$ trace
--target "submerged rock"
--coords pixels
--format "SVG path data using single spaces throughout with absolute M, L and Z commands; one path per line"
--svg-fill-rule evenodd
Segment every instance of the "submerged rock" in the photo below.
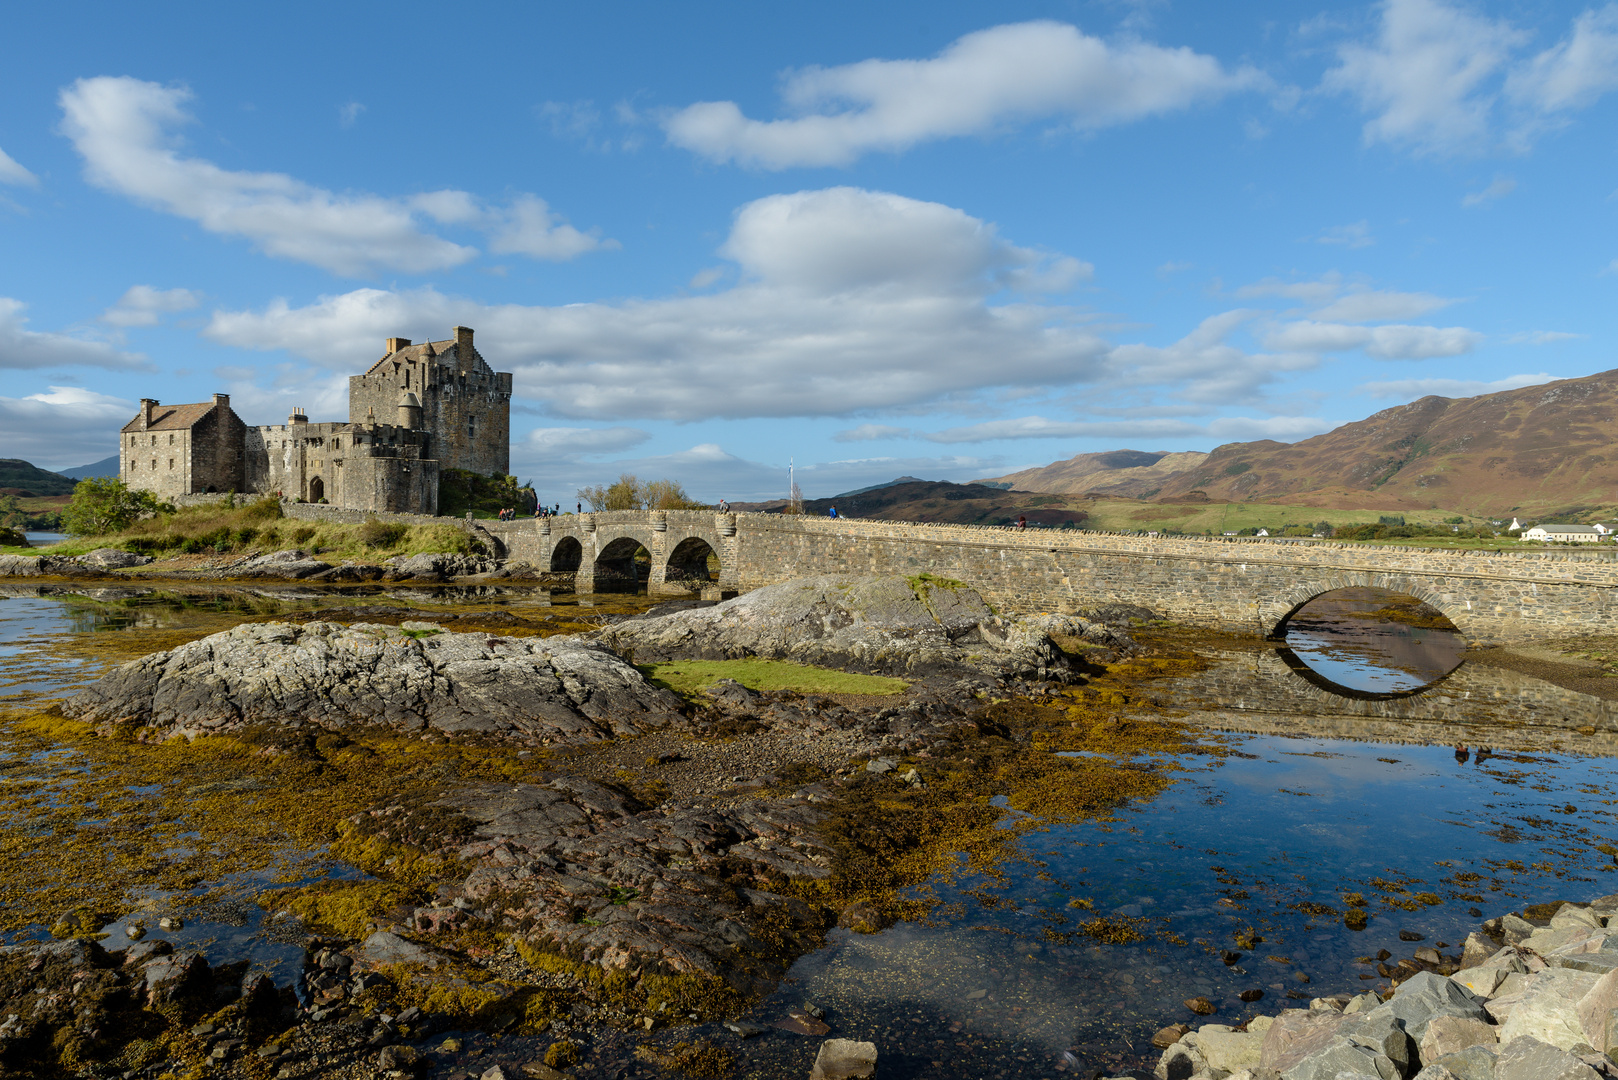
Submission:
M 262 723 L 344 728 L 353 725 L 379 725 L 406 732 L 429 728 L 448 733 L 487 733 L 547 741 L 582 742 L 635 734 L 682 720 L 677 696 L 649 684 L 636 669 L 603 648 L 574 638 L 504 638 L 423 630 L 409 632 L 387 625 L 314 622 L 301 626 L 276 623 L 245 625 L 122 665 L 71 698 L 62 708 L 69 717 L 100 723 L 129 723 L 168 729 L 166 733 L 212 731 Z
M 820 575 L 764 587 L 715 606 L 678 611 L 659 617 L 628 620 L 597 632 L 594 639 L 641 662 L 759 657 L 883 674 L 915 676 L 969 670 L 1004 677 L 1066 679 L 1073 663 L 1052 638 L 1054 634 L 1114 648 L 1128 643 L 1126 635 L 1073 616 L 1044 615 L 1015 618 L 998 616 L 974 589 L 928 579 L 897 576 Z

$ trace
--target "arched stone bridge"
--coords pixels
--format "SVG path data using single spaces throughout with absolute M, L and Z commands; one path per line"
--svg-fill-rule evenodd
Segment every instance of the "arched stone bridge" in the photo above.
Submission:
M 1498 643 L 1609 629 L 1618 617 L 1618 561 L 1607 551 L 1465 552 L 1321 542 L 1282 542 L 1241 538 L 1160 538 L 1086 531 L 965 526 L 700 511 L 621 511 L 482 524 L 503 541 L 510 556 L 547 570 L 576 571 L 576 590 L 586 593 L 629 578 L 638 548 L 650 554 L 649 591 L 654 595 L 729 595 L 805 575 L 828 573 L 926 573 L 969 583 L 1004 611 L 1077 611 L 1108 603 L 1142 604 L 1177 622 L 1271 637 L 1300 606 L 1319 594 L 1348 586 L 1373 586 L 1416 596 L 1445 614 L 1474 644 Z M 709 555 L 717 557 L 717 580 L 709 579 Z

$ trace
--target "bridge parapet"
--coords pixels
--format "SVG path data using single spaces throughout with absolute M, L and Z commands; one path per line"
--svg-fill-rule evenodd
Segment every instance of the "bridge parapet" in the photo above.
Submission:
M 638 546 L 652 555 L 650 589 L 655 593 L 728 593 L 808 575 L 827 573 L 926 573 L 967 582 L 1004 610 L 1078 611 L 1116 602 L 1146 606 L 1176 621 L 1268 636 L 1299 606 L 1323 592 L 1358 584 L 1414 594 L 1443 612 L 1471 639 L 1482 642 L 1518 640 L 1599 628 L 1618 617 L 1618 558 L 1604 551 L 1485 552 L 1386 547 L 1326 541 L 1288 541 L 1219 537 L 1160 537 L 1083 530 L 1031 529 L 750 513 L 670 510 L 601 512 L 487 525 L 505 542 L 511 555 L 545 569 L 566 569 L 555 561 L 577 558 L 577 588 L 587 591 Z M 707 551 L 719 559 L 719 581 L 700 583 L 696 569 Z

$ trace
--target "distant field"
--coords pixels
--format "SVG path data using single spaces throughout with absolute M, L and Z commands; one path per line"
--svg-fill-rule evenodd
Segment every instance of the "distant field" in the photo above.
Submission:
M 1073 500 L 1069 505 L 1084 509 L 1090 514 L 1084 528 L 1106 530 L 1151 530 L 1172 529 L 1187 533 L 1220 533 L 1248 528 L 1265 528 L 1275 531 L 1286 525 L 1312 526 L 1321 521 L 1329 522 L 1334 527 L 1378 522 L 1379 516 L 1401 514 L 1408 524 L 1439 524 L 1447 517 L 1461 516 L 1455 511 L 1436 509 L 1418 513 L 1380 509 L 1335 510 L 1312 506 L 1263 503 L 1209 503 L 1161 504 L 1125 499 L 1111 500 Z M 1467 524 L 1481 524 L 1485 519 L 1468 517 Z

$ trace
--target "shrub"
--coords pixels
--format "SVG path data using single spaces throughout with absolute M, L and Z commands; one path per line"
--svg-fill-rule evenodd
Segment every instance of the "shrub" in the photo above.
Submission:
M 401 523 L 385 523 L 370 515 L 359 528 L 360 541 L 368 548 L 390 548 L 397 547 L 409 533 L 409 527 Z
M 283 516 L 279 499 L 274 496 L 266 496 L 247 506 L 242 516 L 245 520 L 254 521 L 265 521 L 279 519 Z
M 63 516 L 63 529 L 76 536 L 96 536 L 115 532 L 125 528 L 141 517 L 153 515 L 167 508 L 151 492 L 130 490 L 121 480 L 110 478 L 87 478 L 76 485 L 71 503 Z
M 300 526 L 292 532 L 291 537 L 294 544 L 301 545 L 305 543 L 315 536 L 317 529 L 312 526 Z

